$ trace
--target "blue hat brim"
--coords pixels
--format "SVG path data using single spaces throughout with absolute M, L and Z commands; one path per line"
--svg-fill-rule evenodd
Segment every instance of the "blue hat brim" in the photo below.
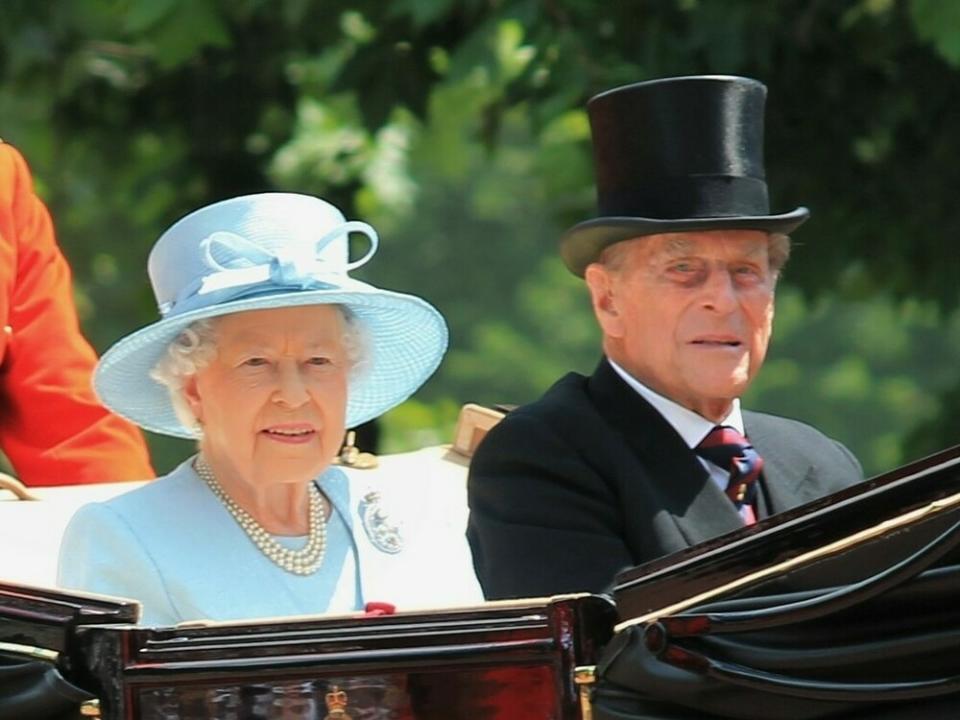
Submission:
M 617 242 L 647 235 L 666 233 L 711 230 L 753 230 L 789 234 L 809 218 L 810 212 L 806 207 L 799 207 L 790 212 L 778 215 L 660 219 L 637 217 L 601 217 L 582 222 L 569 229 L 562 237 L 560 243 L 560 254 L 567 268 L 577 276 L 583 277 L 586 267 L 599 259 L 604 249 Z
M 362 325 L 366 342 L 363 368 L 349 377 L 345 426 L 354 427 L 400 404 L 416 391 L 436 370 L 447 348 L 448 338 L 447 326 L 439 312 L 428 303 L 418 297 L 381 289 L 349 278 L 341 286 L 328 289 L 290 291 L 241 299 L 168 317 L 141 329 L 120 340 L 103 355 L 94 373 L 94 387 L 102 402 L 113 411 L 152 432 L 184 438 L 196 438 L 196 433 L 182 425 L 174 412 L 167 387 L 150 377 L 150 373 L 173 340 L 190 324 L 198 320 L 246 311 L 315 305 L 338 304 L 347 307 Z

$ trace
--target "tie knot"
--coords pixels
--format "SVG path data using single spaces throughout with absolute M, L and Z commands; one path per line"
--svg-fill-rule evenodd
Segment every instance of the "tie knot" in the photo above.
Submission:
M 733 502 L 739 507 L 744 503 L 752 504 L 756 493 L 755 482 L 763 467 L 763 460 L 750 443 L 748 439 L 731 426 L 716 426 L 697 447 L 695 451 L 701 457 L 729 472 L 729 478 L 726 492 Z
M 715 426 L 700 443 L 696 449 L 698 453 L 704 456 L 711 455 L 718 456 L 725 455 L 733 457 L 741 453 L 743 447 L 752 447 L 747 438 L 732 427 L 724 425 L 725 426 Z

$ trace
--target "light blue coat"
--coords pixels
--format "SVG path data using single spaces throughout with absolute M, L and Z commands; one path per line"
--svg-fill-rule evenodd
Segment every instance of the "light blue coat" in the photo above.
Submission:
M 194 620 L 227 620 L 354 611 L 371 601 L 390 602 L 400 610 L 475 604 L 483 601 L 463 532 L 462 489 L 407 477 L 392 487 L 360 472 L 331 467 L 316 481 L 332 504 L 325 560 L 319 572 L 303 578 L 284 571 L 266 559 L 193 469 L 190 459 L 164 477 L 105 502 L 86 505 L 75 514 L 64 533 L 59 558 L 58 583 L 61 587 L 135 599 L 143 605 L 142 624 L 165 625 Z M 396 552 L 376 531 L 395 525 L 401 528 L 402 548 Z M 370 508 L 381 510 L 387 522 L 371 522 Z

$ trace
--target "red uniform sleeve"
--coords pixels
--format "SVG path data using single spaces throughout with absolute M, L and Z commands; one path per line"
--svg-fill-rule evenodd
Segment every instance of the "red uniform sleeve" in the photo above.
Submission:
M 154 476 L 140 429 L 102 408 L 91 389 L 91 375 L 97 356 L 81 334 L 73 299 L 70 270 L 57 245 L 49 212 L 34 192 L 31 174 L 22 156 L 9 145 L 0 144 L 0 307 L 0 354 L 0 445 L 20 478 L 26 485 L 57 485 L 142 479 Z

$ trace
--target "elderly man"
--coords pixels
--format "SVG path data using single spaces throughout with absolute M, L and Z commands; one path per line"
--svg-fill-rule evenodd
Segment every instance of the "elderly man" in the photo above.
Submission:
M 489 433 L 474 457 L 469 482 L 471 518 L 468 532 L 478 573 L 488 599 L 604 590 L 620 570 L 684 548 L 835 491 L 863 479 L 858 461 L 841 445 L 799 421 L 741 410 L 739 400 L 761 367 L 771 334 L 777 278 L 790 252 L 788 234 L 809 216 L 806 208 L 770 215 L 762 156 L 764 85 L 741 77 L 701 76 L 656 80 L 614 89 L 592 99 L 588 107 L 594 143 L 600 217 L 575 225 L 561 240 L 561 255 L 570 270 L 585 279 L 602 334 L 604 357 L 591 377 L 568 373 L 538 400 L 511 413 Z

